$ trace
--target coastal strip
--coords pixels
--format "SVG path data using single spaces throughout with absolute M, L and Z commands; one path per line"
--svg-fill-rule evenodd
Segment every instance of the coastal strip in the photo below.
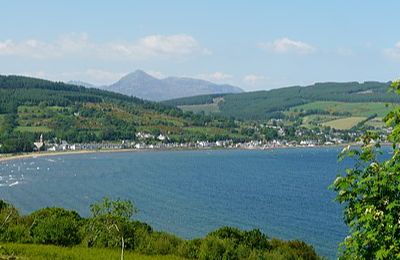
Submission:
M 108 153 L 138 152 L 153 152 L 176 151 L 194 151 L 217 150 L 266 150 L 285 149 L 308 148 L 336 148 L 348 146 L 359 146 L 359 144 L 353 143 L 349 144 L 322 145 L 308 146 L 285 146 L 248 148 L 238 147 L 188 147 L 160 148 L 152 148 L 136 149 L 132 148 L 122 149 L 110 149 L 88 150 L 84 150 L 72 151 L 72 150 L 52 152 L 53 151 L 47 151 L 26 153 L 18 154 L 0 154 L 0 162 L 3 162 L 21 159 L 33 158 L 44 157 L 59 156 L 70 155 L 85 154 Z

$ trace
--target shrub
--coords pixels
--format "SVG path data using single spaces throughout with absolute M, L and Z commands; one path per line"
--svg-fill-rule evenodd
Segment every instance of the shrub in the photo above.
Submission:
M 202 241 L 201 239 L 195 239 L 193 240 L 185 241 L 181 243 L 177 250 L 177 255 L 189 259 L 198 259 L 199 257 L 199 252 Z
M 202 241 L 199 252 L 199 259 L 206 260 L 217 260 L 222 259 L 220 260 L 228 259 L 233 260 L 238 258 L 237 252 L 236 252 L 234 243 L 228 240 L 223 240 L 212 236 L 208 236 Z
M 141 246 L 137 250 L 142 253 L 152 255 L 159 255 L 176 254 L 182 242 L 182 240 L 178 238 L 173 235 L 162 232 L 153 232 L 147 235 L 144 235 Z
M 0 241 L 8 242 L 12 242 L 27 243 L 32 242 L 32 241 L 29 230 L 29 226 L 20 224 L 18 225 L 10 225 L 6 228 L 0 229 Z
M 253 249 L 258 249 L 260 250 L 269 249 L 270 247 L 268 236 L 263 233 L 258 229 L 254 229 L 249 231 L 244 231 L 243 239 L 245 245 Z
M 81 241 L 81 237 L 79 233 L 79 230 L 81 218 L 75 211 L 71 211 L 60 208 L 45 208 L 30 214 L 34 221 L 32 225 L 31 232 L 32 238 L 35 243 L 47 244 L 51 244 L 65 246 L 69 246 L 79 244 Z

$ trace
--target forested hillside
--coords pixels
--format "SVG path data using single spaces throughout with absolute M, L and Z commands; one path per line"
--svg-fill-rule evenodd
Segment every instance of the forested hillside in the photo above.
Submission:
M 169 141 L 185 142 L 197 140 L 213 140 L 243 137 L 234 129 L 238 127 L 233 120 L 228 120 L 218 116 L 212 116 L 196 115 L 190 112 L 183 112 L 179 109 L 161 104 L 102 90 L 86 88 L 63 83 L 18 76 L 0 76 L 0 152 L 32 151 L 33 141 L 37 140 L 42 133 L 46 139 L 65 140 L 69 142 L 92 142 L 128 140 L 135 140 L 135 134 L 140 131 L 151 133 L 155 135 L 163 134 L 169 136 Z
M 216 97 L 220 97 L 224 99 L 218 102 L 219 109 L 218 113 L 225 116 L 231 116 L 242 119 L 266 119 L 274 117 L 282 117 L 285 111 L 300 105 L 311 104 L 314 102 L 326 102 L 330 101 L 348 103 L 375 103 L 379 102 L 392 103 L 400 103 L 400 98 L 388 92 L 390 83 L 370 82 L 360 83 L 356 82 L 338 83 L 318 83 L 310 86 L 302 87 L 298 86 L 269 90 L 271 91 L 260 91 L 236 94 L 214 95 L 199 96 L 172 100 L 163 103 L 174 106 L 182 106 L 186 110 L 190 110 L 190 105 L 211 104 L 214 102 Z

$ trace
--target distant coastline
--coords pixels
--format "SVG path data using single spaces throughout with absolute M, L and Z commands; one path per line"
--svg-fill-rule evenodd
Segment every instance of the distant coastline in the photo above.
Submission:
M 63 151 L 52 152 L 52 151 L 35 152 L 16 154 L 6 154 L 0 155 L 0 162 L 10 161 L 14 160 L 30 158 L 45 157 L 65 155 L 89 154 L 104 153 L 111 153 L 134 152 L 153 152 L 176 151 L 188 151 L 227 150 L 266 150 L 284 149 L 313 148 L 336 148 L 343 147 L 348 145 L 355 146 L 358 144 L 354 143 L 347 143 L 345 144 L 324 145 L 306 146 L 284 146 L 264 148 L 244 148 L 222 147 L 206 147 L 202 148 L 198 147 L 167 148 L 143 149 L 134 149 L 130 148 L 124 149 L 105 149 L 95 150 Z

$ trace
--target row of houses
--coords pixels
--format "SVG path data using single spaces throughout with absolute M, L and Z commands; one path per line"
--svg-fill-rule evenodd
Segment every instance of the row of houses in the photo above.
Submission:
M 47 151 L 54 151 L 52 152 L 61 151 L 69 151 L 90 150 L 111 150 L 124 149 L 131 148 L 123 143 L 93 143 L 73 144 L 69 144 L 65 141 L 63 141 L 59 144 L 48 144 L 47 147 Z
M 300 143 L 293 141 L 283 141 L 275 140 L 267 142 L 263 141 L 254 141 L 235 143 L 231 140 L 222 140 L 214 142 L 206 141 L 202 141 L 183 143 L 166 143 L 160 142 L 153 144 L 147 144 L 143 142 L 137 142 L 123 141 L 120 143 L 107 143 L 109 142 L 97 143 L 69 144 L 65 141 L 63 141 L 59 144 L 46 144 L 47 151 L 55 152 L 60 151 L 69 151 L 92 150 L 109 150 L 132 149 L 174 149 L 197 148 L 201 149 L 214 148 L 251 149 L 268 149 L 284 147 L 311 147 L 319 145 L 316 141 L 310 140 L 301 141 Z M 324 145 L 329 145 L 340 144 L 340 142 L 325 142 Z

